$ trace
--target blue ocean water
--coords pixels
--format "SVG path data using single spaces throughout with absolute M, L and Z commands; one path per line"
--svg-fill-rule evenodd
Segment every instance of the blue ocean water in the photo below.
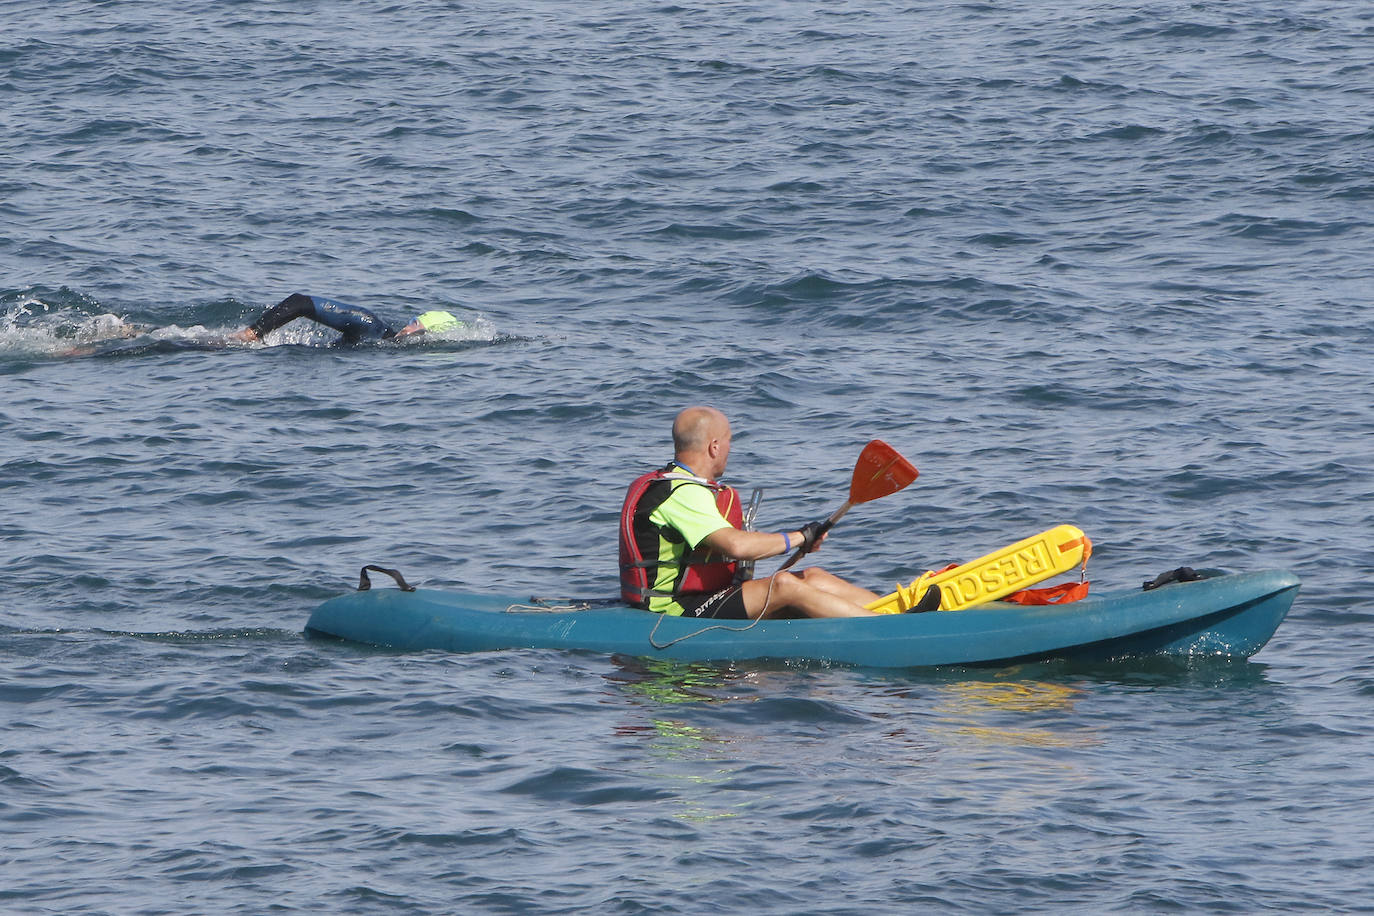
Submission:
M 491 913 L 1368 911 L 1371 907 L 1371 569 L 1374 184 L 1374 11 L 1330 1 L 1009 5 L 977 3 L 142 3 L 13 0 L 0 7 L 0 652 L 0 902 L 23 913 Z M 598 595 L 615 591 L 615 517 L 627 481 L 666 459 L 671 416 L 689 402 L 719 405 L 736 425 L 731 481 L 767 489 L 759 520 L 772 528 L 826 515 L 843 501 L 853 460 L 871 437 L 889 440 L 922 470 L 910 489 L 850 512 L 816 560 L 877 588 L 1067 521 L 1093 536 L 1093 588 L 1130 586 L 1180 564 L 1299 572 L 1305 588 L 1272 642 L 1253 660 L 1136 661 L 904 672 L 763 664 L 710 666 L 537 650 L 469 656 L 390 652 L 306 638 L 304 619 L 376 561 L 432 586 Z M 329 333 L 290 325 L 260 345 L 226 344 L 224 336 L 297 289 L 368 306 L 396 323 L 431 307 L 454 311 L 466 329 L 420 344 L 333 349 Z

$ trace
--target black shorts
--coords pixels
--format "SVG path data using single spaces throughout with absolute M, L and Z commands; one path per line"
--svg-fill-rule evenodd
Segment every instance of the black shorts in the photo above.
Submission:
M 749 619 L 740 586 L 734 586 L 701 598 L 684 596 L 678 598 L 678 603 L 684 607 L 683 617 L 730 619 Z

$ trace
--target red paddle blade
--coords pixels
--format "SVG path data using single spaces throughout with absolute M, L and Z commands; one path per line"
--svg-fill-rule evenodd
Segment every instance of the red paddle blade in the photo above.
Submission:
M 901 490 L 916 479 L 919 472 L 912 464 L 893 448 L 880 440 L 873 440 L 863 450 L 854 468 L 849 498 L 850 504 L 859 504 L 886 496 Z

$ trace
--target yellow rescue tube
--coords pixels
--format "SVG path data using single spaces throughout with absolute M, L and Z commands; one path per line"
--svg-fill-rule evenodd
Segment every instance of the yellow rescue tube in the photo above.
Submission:
M 896 591 L 867 605 L 867 609 L 880 613 L 900 613 L 915 605 L 930 585 L 940 585 L 942 595 L 939 611 L 959 610 L 995 600 L 1069 570 L 1084 562 L 1091 553 L 1091 543 L 1081 530 L 1071 525 L 1060 525 L 957 567 L 937 573 L 927 572 L 905 587 L 898 585 Z

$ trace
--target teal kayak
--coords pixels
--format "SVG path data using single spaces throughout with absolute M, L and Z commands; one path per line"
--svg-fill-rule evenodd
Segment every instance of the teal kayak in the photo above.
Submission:
M 426 589 L 368 588 L 327 600 L 311 614 L 306 628 L 309 633 L 395 649 L 473 652 L 533 648 L 658 657 L 687 661 L 793 660 L 873 667 L 905 667 L 985 664 L 1050 658 L 1103 659 L 1150 655 L 1250 657 L 1264 646 L 1288 612 L 1300 588 L 1299 578 L 1287 571 L 1269 570 L 1234 574 L 1212 573 L 1198 581 L 1176 582 L 1149 590 L 1127 589 L 1087 597 L 1073 603 L 1030 607 L 996 601 L 965 610 L 841 619 L 768 619 L 755 623 L 671 617 L 602 602 L 472 594 Z

